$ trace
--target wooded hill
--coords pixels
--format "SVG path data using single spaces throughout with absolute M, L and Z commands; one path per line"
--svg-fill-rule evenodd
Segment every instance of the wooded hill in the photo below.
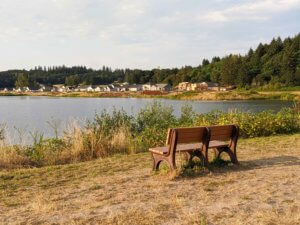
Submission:
M 143 70 L 137 69 L 118 69 L 114 70 L 104 65 L 102 69 L 96 70 L 80 66 L 68 67 L 64 66 L 42 67 L 40 66 L 28 71 L 26 70 L 12 70 L 0 72 L 0 88 L 19 86 L 34 86 L 38 83 L 51 85 L 56 84 L 76 85 L 81 84 L 108 84 L 115 81 L 141 84 L 149 82 L 156 83 L 168 83 L 174 86 L 183 81 L 196 82 L 208 81 L 217 82 L 223 85 L 236 85 L 240 87 L 250 86 L 259 86 L 269 84 L 278 84 L 286 86 L 293 86 L 300 85 L 300 33 L 292 38 L 289 37 L 283 40 L 279 37 L 273 40 L 268 44 L 262 44 L 261 42 L 255 50 L 250 49 L 246 55 L 235 55 L 231 54 L 222 58 L 214 56 L 211 60 L 203 59 L 202 64 L 196 67 L 188 66 L 180 68 Z

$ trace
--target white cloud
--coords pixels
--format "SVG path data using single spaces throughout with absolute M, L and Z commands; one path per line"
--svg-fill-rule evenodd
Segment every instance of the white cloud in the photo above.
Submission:
M 231 6 L 220 10 L 216 10 L 210 11 L 198 17 L 199 20 L 204 20 L 210 22 L 228 22 L 236 20 L 265 20 L 270 19 L 273 14 L 281 12 L 297 7 L 300 7 L 300 0 L 256 0 L 249 3 L 248 2 L 236 5 Z
M 251 0 L 216 0 L 212 1 L 178 0 L 28 0 L 1 0 L 0 9 L 0 59 L 1 65 L 7 68 L 16 67 L 30 67 L 29 62 L 34 66 L 38 64 L 42 65 L 65 64 L 69 65 L 80 64 L 97 67 L 104 64 L 115 67 L 134 67 L 149 68 L 159 66 L 179 66 L 187 64 L 197 65 L 203 57 L 208 58 L 214 55 L 221 55 L 233 50 L 243 52 L 261 39 L 268 40 L 274 36 L 294 34 L 299 31 L 299 24 L 289 25 L 286 15 L 300 5 L 299 0 Z M 284 15 L 284 19 L 274 22 L 275 15 Z M 247 27 L 234 22 L 247 20 Z M 4 54 L 5 50 L 11 54 Z

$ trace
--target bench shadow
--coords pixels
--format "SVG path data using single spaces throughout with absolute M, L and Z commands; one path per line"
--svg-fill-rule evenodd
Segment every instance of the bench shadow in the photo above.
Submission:
M 183 173 L 180 177 L 188 178 L 205 176 L 209 173 L 213 173 L 213 175 L 222 175 L 225 173 L 231 173 L 244 171 L 248 171 L 258 169 L 277 167 L 281 166 L 285 167 L 294 166 L 300 166 L 300 158 L 295 156 L 278 156 L 274 157 L 269 157 L 260 159 L 248 160 L 240 161 L 240 165 L 235 165 L 231 164 L 220 167 L 215 167 L 213 166 L 208 169 L 210 170 L 204 170 L 199 172 L 197 171 L 191 172 L 190 170 L 188 174 L 187 175 L 184 171 Z

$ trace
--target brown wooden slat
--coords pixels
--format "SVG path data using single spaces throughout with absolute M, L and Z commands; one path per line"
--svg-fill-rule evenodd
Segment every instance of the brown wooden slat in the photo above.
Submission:
M 211 140 L 216 140 L 225 141 L 230 139 L 230 136 L 226 135 L 212 135 L 210 139 Z
M 172 128 L 168 130 L 172 130 L 176 129 L 180 138 L 179 139 L 179 143 L 183 143 L 186 141 L 184 141 L 185 139 L 180 137 L 182 137 L 187 136 L 192 137 L 195 139 L 193 140 L 188 140 L 188 142 L 197 142 L 201 141 L 200 135 L 201 136 L 202 136 L 204 131 L 207 128 L 203 127 L 188 127 L 184 128 Z M 167 137 L 166 144 L 169 145 L 171 141 L 171 132 L 169 133 L 168 131 Z M 194 136 L 195 135 L 197 136 Z
M 216 130 L 211 130 L 211 134 L 229 134 L 230 133 L 231 134 L 233 130 L 234 129 L 222 130 L 218 130 L 214 129 Z
M 201 132 L 188 133 L 178 132 L 178 137 L 181 138 L 185 138 L 190 137 L 192 138 L 201 137 L 203 136 L 203 132 L 199 133 Z
M 177 131 L 178 136 L 177 141 L 179 143 L 185 143 L 200 142 L 202 140 L 203 136 L 203 135 L 205 128 L 201 127 L 202 128 L 190 128 L 180 129 L 176 129 Z
M 233 130 L 233 125 L 227 125 L 223 126 L 215 126 L 207 127 L 210 129 L 211 133 L 211 140 L 227 140 L 231 138 Z

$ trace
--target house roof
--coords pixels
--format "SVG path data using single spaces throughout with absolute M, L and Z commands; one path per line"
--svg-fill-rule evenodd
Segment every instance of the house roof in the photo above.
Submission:
M 203 83 L 207 84 L 208 87 L 217 87 L 220 85 L 218 83 L 210 82 L 203 82 L 200 84 L 205 84 Z
M 61 88 L 65 86 L 64 84 L 56 84 L 52 86 L 56 88 Z
M 80 89 L 86 89 L 93 86 L 89 85 L 83 85 L 78 87 Z
M 160 88 L 164 88 L 171 85 L 168 84 L 157 84 L 155 85 Z
M 142 85 L 138 85 L 134 84 L 135 85 L 129 85 L 128 88 L 142 88 Z

